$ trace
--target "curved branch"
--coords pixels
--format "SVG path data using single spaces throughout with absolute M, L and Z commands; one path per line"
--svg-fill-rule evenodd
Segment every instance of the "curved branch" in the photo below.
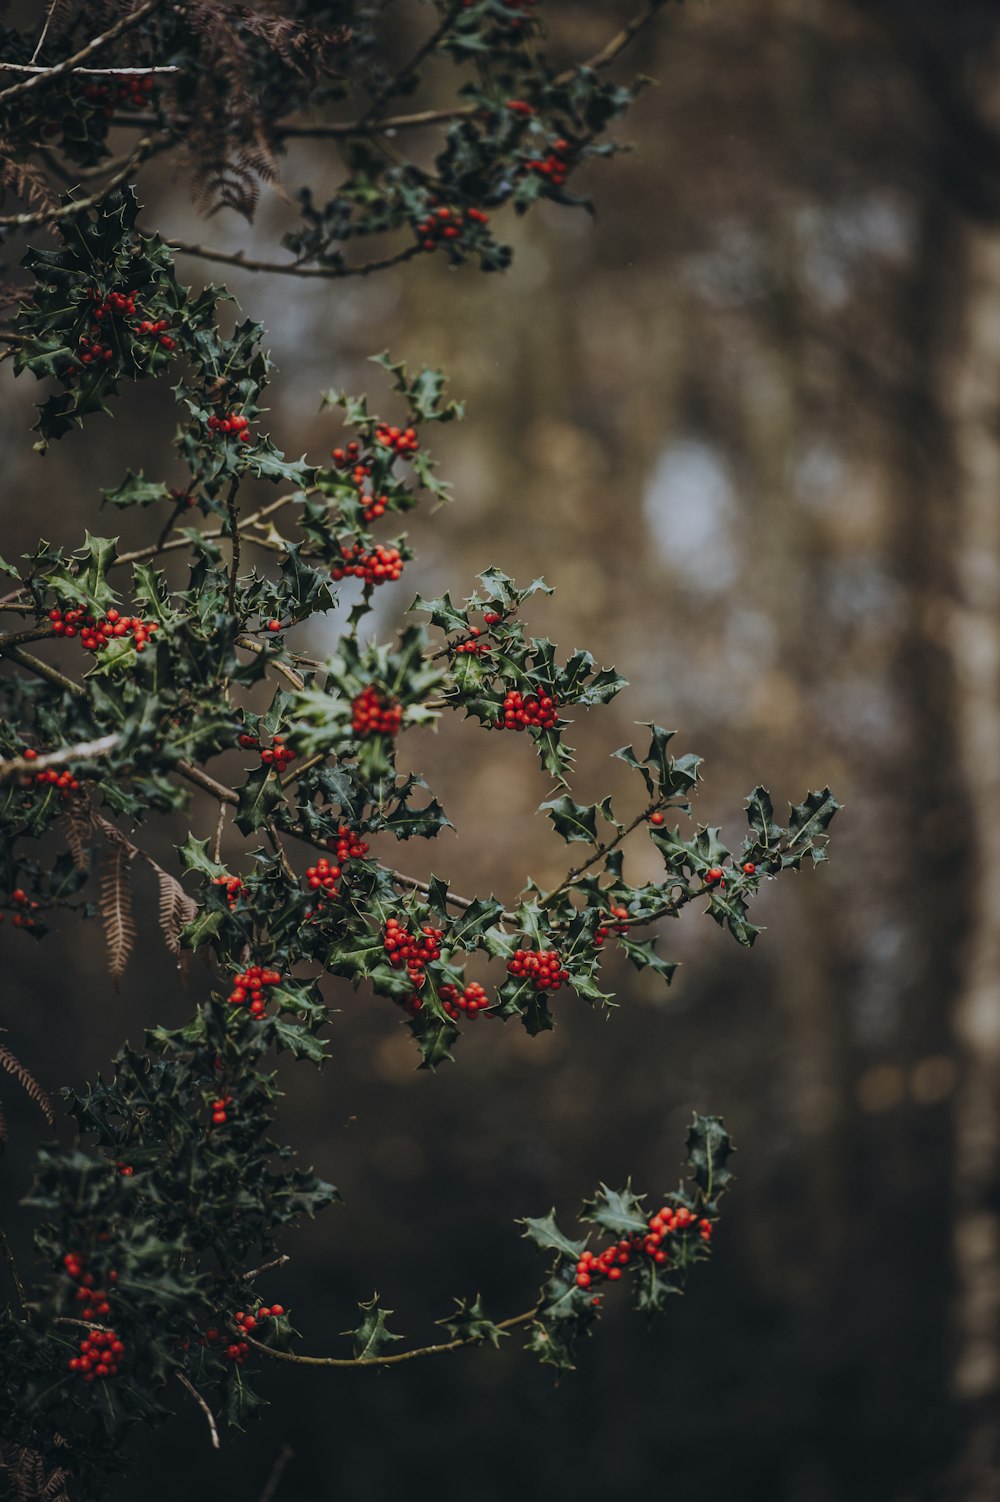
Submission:
M 64 61 L 0 92 L 0 105 L 11 99 L 20 96 L 46 82 L 72 72 L 103 46 L 126 33 L 163 4 L 165 0 L 147 0 L 138 9 L 122 17 L 107 30 Z
M 471 1337 L 461 1337 L 450 1341 L 418 1348 L 397 1354 L 367 1358 L 343 1358 L 306 1356 L 273 1348 L 255 1340 L 232 1324 L 230 1329 L 255 1350 L 276 1360 L 307 1366 L 343 1369 L 355 1369 L 399 1365 L 418 1358 L 450 1352 L 470 1345 L 481 1344 L 483 1340 Z M 541 1306 L 537 1305 L 528 1310 L 497 1323 L 495 1328 L 502 1332 L 529 1322 L 537 1317 Z
M 421 245 L 411 245 L 404 250 L 383 258 L 353 265 L 333 266 L 310 266 L 299 262 L 277 263 L 249 258 L 241 251 L 232 253 L 205 246 L 168 239 L 164 242 L 179 254 L 231 265 L 248 271 L 270 273 L 317 279 L 342 279 L 353 276 L 364 276 L 402 264 L 424 252 Z

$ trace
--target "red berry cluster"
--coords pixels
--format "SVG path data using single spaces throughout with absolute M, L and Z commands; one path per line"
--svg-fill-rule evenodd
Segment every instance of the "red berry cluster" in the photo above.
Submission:
M 81 784 L 75 776 L 67 770 L 59 771 L 53 768 L 49 768 L 20 778 L 20 786 L 26 790 L 36 786 L 53 786 L 57 788 L 61 799 L 65 801 L 80 788 Z M 37 759 L 38 753 L 36 749 L 29 747 L 21 751 L 22 759 L 30 762 Z
M 80 1312 L 83 1319 L 90 1320 L 103 1318 L 110 1313 L 109 1292 L 95 1286 L 97 1282 L 95 1275 L 84 1270 L 84 1260 L 80 1254 L 71 1252 L 64 1256 L 63 1265 L 69 1278 L 80 1285 L 74 1295 L 74 1299 L 83 1306 Z M 117 1282 L 117 1272 L 113 1269 L 108 1272 L 108 1281 L 111 1285 Z
M 135 652 L 142 652 L 150 636 L 159 629 L 157 622 L 145 622 L 139 617 L 122 616 L 116 609 L 110 609 L 103 618 L 98 619 L 78 608 L 63 610 L 55 606 L 48 615 L 55 635 L 70 638 L 79 634 L 82 646 L 87 650 L 95 652 L 105 649 L 113 639 L 119 639 L 132 635 Z
M 114 356 L 113 348 L 109 345 L 102 344 L 99 340 L 89 340 L 86 335 L 80 334 L 78 343 L 82 352 L 79 357 L 81 364 L 86 365 L 99 361 L 106 363 L 111 361 Z
M 595 931 L 593 942 L 596 947 L 602 947 L 611 929 L 620 936 L 628 933 L 628 913 L 626 908 L 619 906 L 615 906 L 610 909 L 610 914 L 606 919 L 602 918 L 601 924 Z
M 353 440 L 344 448 L 334 448 L 331 457 L 339 468 L 351 467 L 351 478 L 359 493 L 359 499 L 365 503 L 363 515 L 366 522 L 370 523 L 384 515 L 387 508 L 388 498 L 384 495 L 366 494 L 364 490 L 365 482 L 372 472 L 372 464 L 361 462 L 360 447 L 357 441 Z
M 10 903 L 16 910 L 12 921 L 14 927 L 30 930 L 36 927 L 36 920 L 30 915 L 39 909 L 39 903 L 34 900 L 29 900 L 27 893 L 21 888 L 16 888 L 11 892 Z M 2 921 L 2 914 L 0 914 L 0 921 Z
M 155 84 L 153 76 L 149 74 L 136 74 L 124 76 L 110 83 L 89 83 L 83 87 L 83 96 L 88 102 L 103 106 L 103 113 L 110 117 L 116 107 L 126 107 L 143 108 L 149 103 Z
M 253 442 L 253 436 L 249 430 L 249 419 L 241 414 L 231 413 L 221 417 L 214 414 L 208 418 L 207 425 L 210 431 L 224 434 L 237 436 L 239 441 L 246 443 Z
M 507 691 L 502 708 L 502 715 L 495 722 L 497 728 L 521 731 L 526 728 L 549 729 L 554 727 L 558 720 L 558 706 L 551 696 L 542 693 L 530 695 L 526 698 L 516 691 Z
M 395 736 L 401 728 L 403 710 L 395 701 L 388 699 L 380 689 L 370 684 L 354 700 L 352 706 L 352 728 L 355 735 L 361 737 L 380 735 Z
M 230 1005 L 241 1006 L 249 1000 L 249 1011 L 252 1016 L 259 1018 L 265 1014 L 266 1006 L 265 990 L 281 983 L 282 977 L 279 972 L 254 965 L 233 977 L 233 988 L 228 998 Z
M 420 444 L 415 431 L 411 426 L 404 429 L 383 423 L 379 423 L 376 428 L 375 437 L 376 442 L 390 449 L 397 454 L 404 456 L 419 450 Z
M 529 159 L 525 164 L 527 170 L 536 172 L 547 180 L 553 187 L 563 187 L 573 164 L 571 143 L 561 138 L 554 141 L 545 157 Z
M 724 870 L 720 867 L 712 867 L 707 870 L 704 878 L 706 885 L 717 885 L 723 888 L 725 887 Z
M 404 925 L 394 918 L 389 918 L 386 923 L 383 947 L 390 965 L 397 970 L 406 967 L 408 976 L 416 991 L 423 987 L 426 966 L 440 958 L 443 931 L 428 924 L 422 925 L 419 936 L 414 937 Z
M 134 1176 L 135 1171 L 134 1167 L 123 1160 L 116 1160 L 116 1168 L 120 1176 L 128 1178 Z
M 166 318 L 162 318 L 154 321 L 143 320 L 136 326 L 136 330 L 139 334 L 156 336 L 160 346 L 169 351 L 175 349 L 175 340 L 164 332 L 171 326 Z
M 366 584 L 373 585 L 399 580 L 405 563 L 398 548 L 379 544 L 368 554 L 359 543 L 350 548 L 341 546 L 343 561 L 332 569 L 332 577 L 336 582 L 345 577 L 355 577 L 363 580 Z
M 281 1318 L 285 1313 L 285 1308 L 280 1303 L 269 1306 L 261 1306 L 255 1312 L 240 1311 L 234 1314 L 234 1322 L 241 1331 L 249 1335 L 257 1328 L 261 1321 L 270 1318 Z M 244 1365 L 250 1354 L 250 1345 L 245 1339 L 227 1342 L 224 1353 L 225 1357 L 240 1366 Z M 226 1332 L 216 1327 L 209 1327 L 198 1343 L 203 1346 L 212 1345 L 227 1340 Z
M 336 836 L 328 836 L 327 843 L 332 850 L 336 847 L 337 860 L 343 866 L 348 860 L 363 858 L 369 851 L 369 844 L 362 839 L 358 833 L 343 824 L 338 830 Z
M 534 107 L 529 104 L 525 101 L 518 99 L 511 99 L 506 102 L 506 108 L 512 112 L 520 115 L 526 117 L 532 116 L 536 113 Z
M 110 315 L 132 316 L 136 310 L 136 292 L 123 293 L 114 290 L 102 297 L 96 288 L 90 288 L 87 293 L 94 303 L 93 318 L 98 324 Z
M 675 1209 L 665 1206 L 649 1219 L 647 1233 L 634 1233 L 611 1243 L 599 1255 L 585 1250 L 576 1265 L 576 1285 L 582 1288 L 590 1287 L 596 1278 L 614 1282 L 621 1279 L 624 1268 L 632 1261 L 633 1255 L 644 1254 L 659 1266 L 669 1262 L 669 1251 L 662 1244 L 668 1236 L 696 1227 L 699 1238 L 707 1244 L 712 1234 L 711 1222 L 703 1218 L 699 1219 L 685 1206 Z
M 462 211 L 444 206 L 432 210 L 424 220 L 416 224 L 415 228 L 423 249 L 429 251 L 434 250 L 439 244 L 457 239 L 470 224 L 486 225 L 489 221 L 489 215 L 475 207 Z
M 317 895 L 318 899 L 335 900 L 339 893 L 338 883 L 342 873 L 341 866 L 332 864 L 328 857 L 320 856 L 315 865 L 308 867 L 306 873 L 306 879 L 309 886 Z
M 80 1355 L 69 1359 L 67 1364 L 70 1371 L 78 1373 L 85 1382 L 117 1376 L 126 1349 L 124 1344 L 114 1330 L 95 1330 L 79 1344 Z
M 213 1099 L 210 1104 L 211 1120 L 213 1126 L 220 1126 L 226 1124 L 228 1120 L 228 1108 L 232 1105 L 233 1097 L 227 1093 Z
M 563 983 L 569 980 L 569 973 L 563 967 L 559 954 L 553 950 L 542 950 L 518 949 L 507 964 L 508 973 L 517 978 L 530 978 L 536 990 L 554 992 L 560 989 Z
M 298 756 L 294 749 L 285 745 L 282 735 L 273 735 L 271 748 L 261 748 L 260 740 L 247 734 L 241 734 L 238 739 L 239 745 L 246 749 L 253 749 L 259 751 L 262 765 L 274 767 L 278 773 L 283 773 L 287 767 Z
M 231 911 L 235 909 L 240 898 L 246 895 L 247 889 L 239 877 L 227 875 L 221 875 L 213 879 L 213 884 L 224 887 L 228 905 Z
M 490 644 L 486 642 L 481 642 L 477 640 L 481 633 L 479 627 L 470 627 L 470 637 L 467 641 L 455 643 L 452 648 L 456 655 L 484 655 L 491 650 Z
M 476 982 L 467 983 L 462 990 L 456 985 L 448 983 L 442 984 L 439 988 L 438 993 L 445 1011 L 452 1019 L 457 1020 L 460 1015 L 464 1014 L 471 1020 L 475 1020 L 478 1015 L 489 1007 L 489 998 L 484 988 Z

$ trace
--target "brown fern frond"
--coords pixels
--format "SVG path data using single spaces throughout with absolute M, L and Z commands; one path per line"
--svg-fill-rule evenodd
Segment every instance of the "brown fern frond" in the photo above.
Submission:
M 15 160 L 9 153 L 10 149 L 5 142 L 0 141 L 0 196 L 4 201 L 9 193 L 30 208 L 47 210 L 59 207 L 59 200 L 41 168 L 34 164 Z
M 11 1441 L 0 1441 L 0 1480 L 8 1480 L 14 1489 L 10 1494 L 14 1502 L 70 1502 L 67 1487 L 69 1472 L 59 1466 L 47 1476 L 42 1456 L 35 1450 Z
M 49 1126 L 55 1126 L 55 1116 L 51 1101 L 47 1093 L 27 1068 L 5 1044 L 0 1043 L 0 1068 L 13 1077 L 21 1086 L 30 1099 L 36 1103 L 45 1116 Z
M 161 868 L 155 861 L 147 857 L 147 862 L 156 875 L 159 889 L 159 925 L 167 947 L 171 954 L 179 958 L 181 954 L 180 938 L 183 927 L 194 919 L 198 912 L 198 905 L 175 877 Z
M 81 871 L 88 871 L 90 867 L 90 854 L 88 841 L 94 830 L 94 817 L 89 804 L 83 799 L 73 799 L 67 804 L 63 817 L 63 831 L 76 868 Z
M 113 840 L 101 863 L 99 880 L 100 892 L 99 908 L 105 934 L 109 971 L 116 984 L 120 981 L 135 943 L 136 933 L 132 904 L 130 866 L 135 850 L 122 836 L 120 843 Z

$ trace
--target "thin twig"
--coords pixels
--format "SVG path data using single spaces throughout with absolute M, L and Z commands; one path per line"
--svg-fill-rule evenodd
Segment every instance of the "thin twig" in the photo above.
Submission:
M 64 765 L 69 762 L 98 759 L 110 753 L 120 743 L 121 737 L 118 733 L 112 733 L 91 741 L 82 743 L 38 756 L 30 760 L 21 756 L 0 762 L 0 785 L 16 776 L 33 774 L 51 767 Z
M 570 870 L 562 882 L 541 900 L 541 906 L 548 907 L 569 888 L 575 884 L 581 875 L 605 855 L 620 845 L 627 836 L 648 819 L 649 815 L 665 805 L 658 802 L 654 802 L 642 810 L 629 825 L 622 828 L 612 840 L 605 842 L 598 842 L 592 855 L 585 861 Z
M 297 690 L 302 690 L 305 686 L 304 681 L 290 667 L 276 659 L 269 659 L 269 665 L 282 675 Z M 236 645 L 244 649 L 259 654 L 267 652 L 264 644 L 256 642 L 250 637 L 244 635 L 236 638 Z M 252 541 L 256 539 L 247 539 Z
M 309 266 L 298 262 L 276 263 L 248 258 L 242 251 L 232 253 L 213 248 L 168 238 L 165 243 L 177 253 L 231 265 L 249 271 L 281 274 L 307 278 L 338 279 L 354 276 L 364 276 L 402 264 L 423 252 L 422 246 L 418 244 L 384 258 L 353 265 L 330 266 Z
M 97 68 L 77 67 L 72 70 L 75 75 L 119 76 L 179 73 L 183 71 L 177 64 L 145 67 L 115 67 Z M 9 71 L 32 75 L 53 73 L 53 68 L 44 65 L 22 64 L 0 61 L 0 70 Z
M 359 123 L 362 127 L 367 125 L 377 116 L 384 105 L 413 75 L 424 60 L 435 48 L 448 31 L 463 8 L 463 0 L 454 0 L 437 25 L 413 55 L 397 72 L 376 95 L 362 115 Z
M 178 1370 L 175 1374 L 178 1380 L 196 1401 L 205 1415 L 209 1428 L 212 1447 L 218 1451 L 221 1447 L 218 1432 L 214 1415 L 203 1397 L 184 1374 Z
M 36 63 L 43 47 L 53 18 L 61 0 L 51 0 L 42 29 L 30 60 L 32 64 Z
M 66 677 L 48 664 L 18 647 L 3 648 L 2 656 L 18 663 L 25 668 L 76 697 L 85 697 L 87 692 L 81 685 Z
M 228 610 L 231 615 L 236 615 L 236 596 L 241 555 L 239 514 L 236 501 L 240 480 L 238 474 L 233 476 L 226 502 L 226 506 L 229 519 L 232 542 L 232 555 L 228 591 Z
M 0 1227 L 0 1242 L 17 1295 L 22 1312 L 26 1313 L 28 1308 L 26 1291 L 21 1279 L 6 1233 Z
M 302 1365 L 343 1369 L 355 1369 L 396 1365 L 427 1356 L 446 1353 L 478 1342 L 475 1337 L 460 1337 L 448 1342 L 418 1348 L 398 1354 L 365 1358 L 343 1358 L 306 1356 L 273 1348 L 255 1340 L 249 1335 L 241 1334 L 240 1338 L 246 1341 L 250 1346 L 273 1359 Z M 538 1316 L 539 1305 L 496 1324 L 495 1329 L 503 1331 L 525 1324 Z M 230 1326 L 234 1333 L 239 1333 L 239 1326 Z
M 286 877 L 293 885 L 297 886 L 299 879 L 289 861 L 283 844 L 278 833 L 274 820 L 270 818 L 265 822 L 265 827 L 282 869 Z
M 176 763 L 176 770 L 189 781 L 210 793 L 221 802 L 235 806 L 239 804 L 239 796 L 235 791 L 219 782 L 201 769 L 186 761 L 182 760 Z
M 220 864 L 221 846 L 226 815 L 227 803 L 220 801 L 218 819 L 216 828 L 213 852 L 213 859 L 216 864 Z
M 289 1255 L 284 1254 L 258 1267 L 245 1272 L 241 1276 L 244 1281 L 252 1281 L 266 1272 L 285 1266 L 291 1260 Z
M 145 137 L 119 171 L 106 181 L 90 196 L 61 206 L 22 214 L 0 217 L 0 228 L 25 227 L 51 223 L 74 217 L 98 204 L 108 193 L 121 184 L 137 164 L 145 159 L 154 143 L 151 138 Z M 4 98 L 4 94 L 0 93 L 0 101 Z
M 277 1456 L 268 1480 L 258 1502 L 272 1502 L 282 1478 L 284 1471 L 290 1460 L 294 1458 L 295 1452 L 289 1445 L 285 1444 Z
M 74 71 L 95 52 L 108 43 L 116 39 L 135 26 L 163 4 L 165 0 L 148 0 L 138 9 L 122 17 L 105 32 L 94 39 L 75 54 L 41 73 L 35 75 L 0 92 L 0 104 L 6 103 L 10 99 L 23 94 L 45 82 Z

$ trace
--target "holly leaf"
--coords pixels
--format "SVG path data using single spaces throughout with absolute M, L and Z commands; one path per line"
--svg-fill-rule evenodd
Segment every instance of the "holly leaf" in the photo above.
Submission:
M 379 1306 L 379 1296 L 376 1292 L 370 1301 L 360 1301 L 357 1306 L 362 1316 L 360 1324 L 355 1330 L 341 1332 L 353 1336 L 354 1356 L 357 1361 L 374 1360 L 389 1344 L 404 1338 L 386 1329 L 386 1320 L 394 1311 Z
M 688 1160 L 694 1179 L 706 1200 L 712 1200 L 731 1182 L 733 1175 L 727 1164 L 734 1149 L 721 1117 L 695 1114 L 686 1141 Z
M 453 1338 L 473 1343 L 487 1342 L 497 1348 L 501 1338 L 507 1333 L 498 1328 L 496 1324 L 486 1316 L 482 1303 L 481 1295 L 477 1293 L 475 1300 L 471 1303 L 462 1298 L 455 1298 L 456 1308 L 455 1314 L 436 1322 L 446 1329 Z
M 237 789 L 239 800 L 234 822 L 242 833 L 250 834 L 266 825 L 274 810 L 284 799 L 280 781 L 273 768 L 263 767 L 251 773 L 243 785 Z
M 582 1218 L 591 1221 L 620 1236 L 637 1232 L 644 1234 L 648 1231 L 648 1219 L 642 1208 L 641 1197 L 635 1197 L 629 1180 L 622 1191 L 615 1191 L 602 1183 L 596 1196 L 584 1204 Z
M 525 1227 L 523 1235 L 544 1250 L 554 1250 L 564 1257 L 569 1258 L 576 1262 L 586 1247 L 588 1238 L 578 1241 L 574 1241 L 565 1235 L 558 1226 L 555 1219 L 555 1207 L 546 1216 L 539 1218 L 524 1217 L 517 1222 Z
M 563 795 L 558 798 L 544 802 L 538 808 L 547 812 L 556 830 L 567 843 L 577 841 L 595 845 L 598 843 L 596 821 L 598 808 L 594 805 L 585 806 L 577 803 L 568 795 Z

